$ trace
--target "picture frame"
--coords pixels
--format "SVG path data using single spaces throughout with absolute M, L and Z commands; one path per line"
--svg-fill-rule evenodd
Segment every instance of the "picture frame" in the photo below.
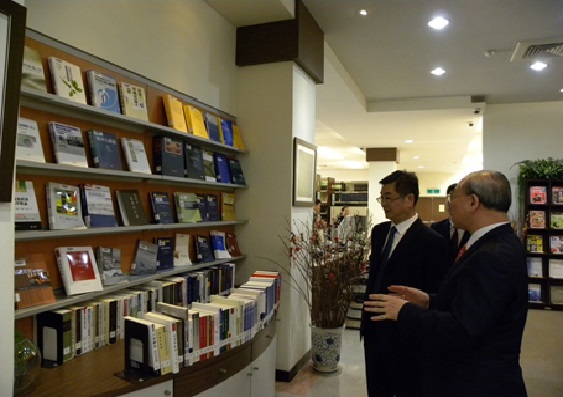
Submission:
M 293 147 L 293 206 L 301 206 L 299 207 L 313 206 L 315 202 L 315 184 L 316 176 L 317 154 L 317 146 L 298 138 L 294 138 Z
M 26 16 L 26 8 L 13 1 L 1 1 L 0 6 L 0 54 L 4 54 L 0 60 L 0 203 L 11 203 L 13 186 L 17 129 L 18 125 L 20 93 L 23 53 L 24 49 Z

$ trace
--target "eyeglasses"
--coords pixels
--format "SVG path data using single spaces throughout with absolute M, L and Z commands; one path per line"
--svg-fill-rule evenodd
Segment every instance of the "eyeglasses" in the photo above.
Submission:
M 464 194 L 455 196 L 452 194 L 451 194 L 447 196 L 447 200 L 449 204 L 450 203 L 456 198 L 463 197 L 471 196 L 474 194 Z
M 377 203 L 384 205 L 390 203 L 394 201 L 406 197 L 404 196 L 399 196 L 394 198 L 384 197 L 380 197 L 376 198 Z

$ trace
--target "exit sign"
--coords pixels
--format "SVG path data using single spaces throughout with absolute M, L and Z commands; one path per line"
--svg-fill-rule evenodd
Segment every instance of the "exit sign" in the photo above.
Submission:
M 427 189 L 427 194 L 440 194 L 440 189 Z

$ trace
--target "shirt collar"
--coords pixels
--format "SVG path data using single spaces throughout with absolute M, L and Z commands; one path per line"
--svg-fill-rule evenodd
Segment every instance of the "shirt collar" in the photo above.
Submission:
M 505 222 L 501 222 L 495 223 L 491 225 L 483 227 L 479 229 L 472 234 L 471 235 L 469 239 L 465 245 L 467 250 L 472 245 L 479 239 L 489 232 L 495 228 L 496 228 L 509 223 L 508 221 L 503 221 Z
M 418 218 L 418 214 L 416 212 L 415 215 L 412 217 L 398 224 L 392 223 L 391 225 L 396 227 L 398 235 L 404 235 L 406 232 Z

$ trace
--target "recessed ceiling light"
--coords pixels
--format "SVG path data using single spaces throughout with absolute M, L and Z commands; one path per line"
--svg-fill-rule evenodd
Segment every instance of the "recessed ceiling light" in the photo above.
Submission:
M 403 142 L 408 143 L 412 143 L 415 141 L 411 139 L 408 139 Z
M 447 72 L 441 67 L 438 67 L 431 71 L 431 75 L 432 74 L 436 76 L 440 76 Z
M 559 91 L 562 93 L 563 93 L 563 88 Z
M 538 61 L 536 62 L 529 67 L 535 71 L 541 71 L 547 67 L 547 64 L 546 64 L 542 62 Z
M 436 30 L 441 30 L 445 28 L 449 23 L 449 21 L 443 17 L 439 16 L 434 18 L 430 21 L 428 22 L 428 26 Z
M 358 12 L 359 15 L 363 16 L 367 16 L 370 12 L 370 10 L 368 9 L 359 9 Z
M 420 159 L 420 156 L 416 155 L 414 156 L 412 156 L 413 161 L 414 160 L 416 160 Z
M 419 169 L 423 169 L 425 167 L 423 165 L 419 165 L 418 167 Z

